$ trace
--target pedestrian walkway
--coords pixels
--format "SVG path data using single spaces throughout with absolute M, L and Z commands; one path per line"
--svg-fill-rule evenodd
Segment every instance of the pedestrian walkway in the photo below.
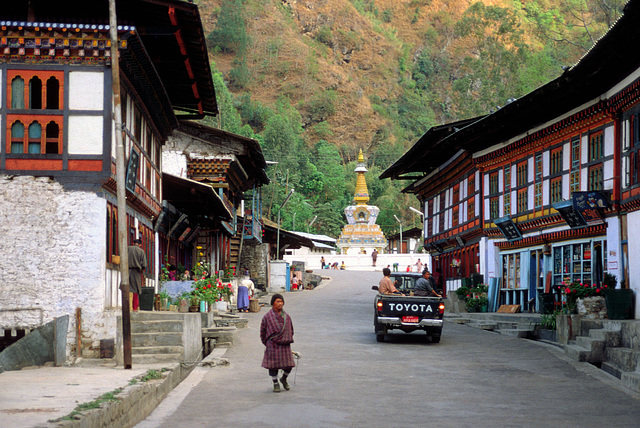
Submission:
M 172 373 L 176 377 L 182 370 L 179 364 L 149 365 L 137 365 L 127 371 L 122 367 L 116 367 L 113 360 L 84 360 L 73 366 L 57 367 L 36 367 L 15 371 L 6 371 L 0 374 L 0 427 L 44 427 L 65 426 L 65 421 L 55 423 L 51 421 L 70 415 L 78 405 L 89 403 L 96 403 L 100 396 L 122 389 L 118 403 L 123 410 L 129 407 L 140 398 L 134 391 L 144 389 L 145 383 L 140 379 L 151 370 L 160 372 L 165 369 L 164 374 Z M 186 377 L 189 372 L 184 372 L 182 377 Z M 149 381 L 157 384 L 161 381 Z M 157 402 L 149 411 L 153 410 Z

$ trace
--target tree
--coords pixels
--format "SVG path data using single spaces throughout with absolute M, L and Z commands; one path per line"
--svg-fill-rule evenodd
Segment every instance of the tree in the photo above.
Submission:
M 243 4 L 242 0 L 223 0 L 221 5 L 220 14 L 217 21 L 215 29 L 209 34 L 207 42 L 212 46 L 218 46 L 223 52 L 234 52 L 240 54 L 244 53 L 248 43 L 248 39 L 243 14 Z

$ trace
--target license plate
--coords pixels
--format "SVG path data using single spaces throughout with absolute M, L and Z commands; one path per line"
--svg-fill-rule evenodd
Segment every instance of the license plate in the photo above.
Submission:
M 419 320 L 418 316 L 403 316 L 402 318 L 402 322 L 407 323 L 418 323 L 419 321 Z

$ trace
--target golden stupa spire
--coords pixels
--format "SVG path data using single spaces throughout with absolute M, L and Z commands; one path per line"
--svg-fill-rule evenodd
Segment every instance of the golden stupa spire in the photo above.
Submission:
M 358 157 L 358 164 L 355 170 L 357 174 L 357 179 L 355 191 L 354 202 L 358 205 L 366 205 L 370 198 L 369 197 L 365 176 L 364 174 L 368 171 L 365 166 L 363 153 L 361 148 Z

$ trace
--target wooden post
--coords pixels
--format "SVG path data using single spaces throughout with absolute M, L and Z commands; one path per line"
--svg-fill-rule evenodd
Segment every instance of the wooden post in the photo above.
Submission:
M 82 334 L 81 309 L 81 308 L 77 306 L 75 314 L 76 320 L 76 358 L 81 358 L 82 356 L 82 344 L 81 340 Z
M 117 28 L 116 5 L 115 0 L 109 0 L 109 21 L 110 25 L 112 90 L 115 126 L 116 148 L 116 171 L 118 218 L 118 240 L 121 259 L 120 262 L 122 306 L 123 361 L 125 369 L 132 369 L 130 313 L 129 308 L 129 282 L 127 218 L 126 211 L 125 164 L 126 154 L 123 135 L 123 127 L 121 113 L 121 103 L 119 69 L 119 57 Z

